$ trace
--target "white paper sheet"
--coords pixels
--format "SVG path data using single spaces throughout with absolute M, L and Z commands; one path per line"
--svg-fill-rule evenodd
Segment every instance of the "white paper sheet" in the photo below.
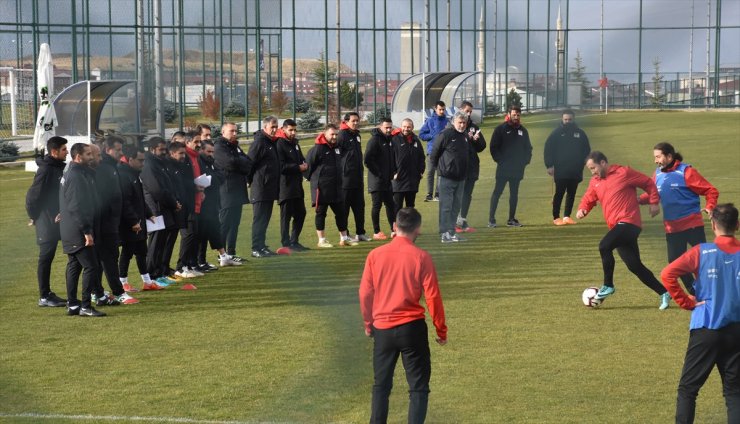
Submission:
M 148 233 L 149 233 L 161 230 L 165 228 L 165 225 L 164 220 L 162 215 L 154 217 L 154 222 L 153 222 L 148 219 L 146 220 L 147 232 Z
M 211 176 L 206 174 L 203 174 L 194 179 L 194 183 L 199 186 L 203 188 L 208 188 L 211 184 L 212 177 Z

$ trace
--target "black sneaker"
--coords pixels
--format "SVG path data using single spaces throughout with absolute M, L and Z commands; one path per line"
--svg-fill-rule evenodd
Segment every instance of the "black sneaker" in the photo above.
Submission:
M 523 225 L 518 220 L 514 218 L 507 221 L 507 226 L 510 227 L 522 227 Z
M 310 250 L 310 249 L 297 242 L 296 242 L 287 247 L 295 251 L 305 251 Z
M 428 202 L 433 201 L 433 198 L 431 194 L 427 194 L 424 200 L 424 202 Z
M 218 267 L 210 263 L 206 262 L 206 263 L 198 265 L 207 272 L 218 270 Z
M 66 306 L 66 299 L 63 299 L 57 296 L 55 293 L 51 292 L 48 296 L 44 298 L 40 298 L 38 302 L 38 306 L 43 307 L 61 307 Z
M 98 317 L 102 317 L 107 315 L 106 313 L 101 311 L 97 311 L 96 309 L 91 306 L 90 308 L 80 308 L 79 311 L 79 316 Z
M 66 315 L 71 316 L 78 316 L 80 313 L 80 306 L 75 306 L 71 307 L 67 307 L 66 310 Z
M 110 296 L 106 295 L 97 300 L 96 302 L 96 306 L 116 306 L 120 305 L 120 303 L 114 296 Z M 92 310 L 95 311 L 94 308 L 91 307 Z M 86 308 L 81 309 L 84 311 Z M 82 316 L 82 311 L 80 313 Z M 93 316 L 95 315 L 90 315 Z
M 245 262 L 245 259 L 239 256 L 235 255 L 230 255 L 230 257 L 232 261 L 242 263 L 240 262 Z
M 191 268 L 202 273 L 206 273 L 211 271 L 211 269 L 203 264 L 199 264 Z
M 263 258 L 270 257 L 276 255 L 275 253 L 266 248 L 262 248 L 264 249 L 252 251 L 251 255 L 255 258 Z

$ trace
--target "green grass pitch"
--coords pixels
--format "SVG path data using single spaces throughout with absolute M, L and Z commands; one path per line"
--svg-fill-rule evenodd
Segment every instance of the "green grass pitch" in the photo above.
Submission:
M 198 291 L 167 290 L 140 294 L 141 304 L 105 309 L 110 316 L 100 319 L 65 317 L 63 308 L 38 308 L 35 270 L 38 251 L 24 211 L 24 197 L 33 175 L 16 169 L 2 169 L 0 175 L 0 422 L 81 422 L 83 414 L 89 422 L 178 422 L 237 421 L 241 422 L 352 423 L 368 422 L 372 377 L 372 342 L 364 336 L 356 295 L 366 253 L 379 242 L 250 261 L 245 266 L 219 270 L 195 281 Z M 449 345 L 432 345 L 433 368 L 428 418 L 429 423 L 659 423 L 673 421 L 676 389 L 688 337 L 689 313 L 672 305 L 667 311 L 658 311 L 658 296 L 641 284 L 618 259 L 615 277 L 617 292 L 599 309 L 591 310 L 580 303 L 582 289 L 602 282 L 597 245 L 606 230 L 599 208 L 577 226 L 554 227 L 550 217 L 551 183 L 541 158 L 545 139 L 559 121 L 559 114 L 524 115 L 535 153 L 521 186 L 518 217 L 525 227 L 486 229 L 494 166 L 487 149 L 480 155 L 482 168 L 468 221 L 479 230 L 466 243 L 442 245 L 437 234 L 437 203 L 423 203 L 425 183 L 417 201 L 425 223 L 418 244 L 433 255 L 439 274 L 449 327 Z M 626 164 L 649 175 L 653 172 L 652 145 L 669 140 L 720 192 L 720 201 L 740 203 L 740 117 L 738 112 L 668 112 L 638 111 L 576 116 L 594 148 L 605 152 L 611 163 Z M 657 274 L 667 262 L 661 216 L 651 220 L 643 209 L 644 227 L 639 241 L 644 263 Z M 714 372 L 699 396 L 697 416 L 699 422 L 725 422 L 719 375 Z M 407 386 L 399 363 L 391 401 L 390 422 L 406 422 Z M 63 296 L 65 256 L 59 248 L 53 269 L 52 289 Z M 245 207 L 237 251 L 247 256 L 249 250 L 251 208 Z M 279 210 L 276 206 L 268 234 L 268 245 L 279 248 Z M 314 213 L 309 211 L 301 242 L 315 246 Z M 498 222 L 506 221 L 508 190 L 499 205 Z M 498 118 L 485 121 L 483 133 L 488 140 Z M 339 241 L 330 218 L 327 227 L 330 241 Z M 371 230 L 368 195 L 366 219 Z M 587 184 L 579 186 L 578 202 Z M 312 141 L 303 141 L 305 151 Z

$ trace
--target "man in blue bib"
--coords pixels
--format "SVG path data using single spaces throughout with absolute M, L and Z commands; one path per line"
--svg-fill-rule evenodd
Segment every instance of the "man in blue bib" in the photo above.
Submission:
M 727 423 L 740 423 L 740 242 L 734 235 L 738 228 L 738 209 L 731 204 L 716 205 L 711 216 L 712 229 L 716 237 L 713 243 L 703 243 L 695 246 L 665 268 L 661 274 L 663 284 L 680 307 L 692 311 L 689 341 L 683 369 L 678 388 L 676 423 L 694 423 L 696 396 L 716 364 L 721 377 L 727 409 Z M 678 282 L 678 277 L 690 272 L 696 275 L 694 283 L 695 296 L 688 295 Z

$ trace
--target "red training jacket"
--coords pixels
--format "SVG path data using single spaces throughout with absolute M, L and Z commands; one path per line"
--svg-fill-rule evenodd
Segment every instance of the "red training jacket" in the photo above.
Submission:
M 186 148 L 186 153 L 190 159 L 192 167 L 193 173 L 193 178 L 196 178 L 201 175 L 200 164 L 198 160 L 199 153 L 196 151 L 187 147 Z M 203 192 L 199 191 L 196 191 L 195 198 L 195 213 L 198 214 L 200 213 L 202 203 L 205 196 Z
M 648 194 L 649 204 L 659 204 L 659 195 L 653 179 L 628 167 L 614 164 L 609 166 L 606 177 L 592 176 L 587 191 L 582 198 L 578 210 L 582 209 L 588 212 L 599 202 L 601 202 L 604 217 L 609 228 L 613 228 L 620 222 L 628 223 L 641 227 L 642 225 L 636 189 L 640 188 Z
M 366 330 L 371 330 L 371 326 L 380 329 L 389 329 L 413 321 L 425 318 L 425 309 L 419 302 L 423 293 L 438 337 L 443 340 L 447 340 L 447 327 L 445 323 L 445 315 L 435 267 L 429 254 L 416 246 L 410 239 L 398 235 L 389 243 L 373 250 L 368 254 L 359 290 L 360 304 Z

